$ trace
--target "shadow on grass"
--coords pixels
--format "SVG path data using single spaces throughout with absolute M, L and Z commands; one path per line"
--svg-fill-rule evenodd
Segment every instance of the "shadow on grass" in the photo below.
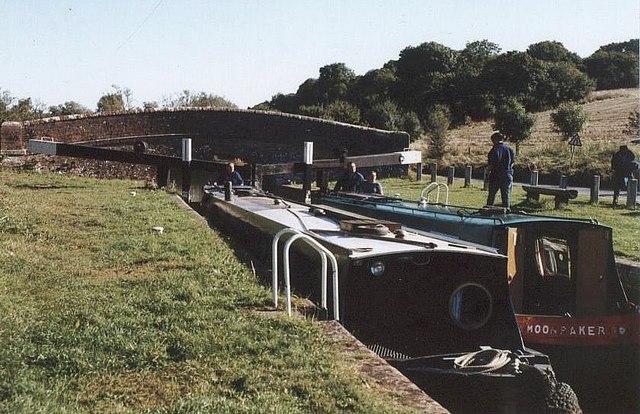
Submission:
M 74 189 L 87 188 L 86 186 L 70 185 L 66 185 L 44 184 L 25 184 L 15 185 L 7 184 L 10 186 L 17 189 L 39 190 L 64 189 Z

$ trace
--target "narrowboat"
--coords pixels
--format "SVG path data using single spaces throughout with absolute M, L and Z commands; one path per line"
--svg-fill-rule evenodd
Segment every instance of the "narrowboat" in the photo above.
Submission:
M 201 209 L 212 225 L 228 235 L 245 250 L 263 263 L 272 263 L 274 273 L 284 273 L 297 294 L 322 305 L 329 318 L 336 319 L 357 338 L 393 365 L 428 393 L 433 392 L 437 401 L 452 412 L 545 412 L 545 406 L 560 389 L 547 356 L 525 347 L 511 303 L 506 275 L 506 257 L 491 248 L 408 231 L 398 223 L 369 219 L 334 208 L 325 208 L 289 201 L 246 187 L 222 190 L 216 187 L 206 187 Z M 322 261 L 325 253 L 331 260 L 334 275 L 329 279 L 322 274 L 328 267 Z M 532 371 L 545 381 L 531 382 Z M 576 399 L 572 391 L 563 395 L 565 399 Z M 280 254 L 282 267 L 273 263 Z
M 455 239 L 495 248 L 507 257 L 506 269 L 511 298 L 525 344 L 549 355 L 560 380 L 568 382 L 576 391 L 583 406 L 589 405 L 605 411 L 611 408 L 611 400 L 622 405 L 622 412 L 640 412 L 639 394 L 640 386 L 640 315 L 638 306 L 628 299 L 616 268 L 612 242 L 612 229 L 589 219 L 563 218 L 512 212 L 499 208 L 487 207 L 479 209 L 428 202 L 423 198 L 418 202 L 409 202 L 393 197 L 348 193 L 318 195 L 315 201 L 318 206 L 331 206 L 375 218 L 397 221 L 414 230 L 442 234 Z

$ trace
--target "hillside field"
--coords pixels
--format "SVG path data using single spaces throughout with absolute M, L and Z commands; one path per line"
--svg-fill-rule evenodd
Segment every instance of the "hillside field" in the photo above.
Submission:
M 608 174 L 608 163 L 612 153 L 622 144 L 628 144 L 633 137 L 623 132 L 627 125 L 630 112 L 639 109 L 639 89 L 620 89 L 594 92 L 583 105 L 588 117 L 587 125 L 580 135 L 583 146 L 576 148 L 573 160 L 570 159 L 570 149 L 568 143 L 564 141 L 559 133 L 553 131 L 550 118 L 551 110 L 535 114 L 536 120 L 531 137 L 520 145 L 516 168 L 522 171 L 536 168 L 542 173 L 579 173 L 587 169 L 591 173 L 600 173 L 606 181 Z M 442 166 L 453 165 L 457 166 L 472 165 L 478 167 L 486 164 L 486 155 L 491 148 L 490 137 L 493 130 L 492 120 L 482 122 L 475 122 L 449 131 L 448 152 L 441 164 Z M 423 137 L 412 144 L 413 149 L 421 149 L 425 155 L 428 149 L 428 137 Z M 633 145 L 631 149 L 640 157 L 640 146 Z

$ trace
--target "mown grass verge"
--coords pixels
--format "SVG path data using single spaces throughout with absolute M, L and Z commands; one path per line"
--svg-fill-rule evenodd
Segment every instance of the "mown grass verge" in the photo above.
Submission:
M 602 201 L 596 205 L 589 204 L 589 196 L 579 195 L 577 199 L 572 200 L 564 209 L 554 209 L 554 198 L 549 196 L 541 196 L 540 202 L 535 204 L 526 201 L 526 195 L 520 185 L 515 183 L 512 194 L 512 206 L 522 208 L 540 214 L 552 216 L 589 218 L 596 219 L 600 224 L 613 228 L 614 250 L 616 256 L 640 262 L 640 210 L 635 210 L 624 208 L 612 209 L 611 200 Z M 463 188 L 463 179 L 457 179 L 449 192 L 449 204 L 461 206 L 481 207 L 486 204 L 487 192 L 477 185 L 468 188 Z M 429 178 L 419 181 L 408 179 L 387 179 L 381 180 L 385 193 L 389 195 L 398 194 L 404 199 L 417 201 L 420 197 L 420 193 L 429 184 Z M 440 195 L 440 201 L 444 203 L 444 189 Z M 439 177 L 440 182 L 446 182 L 444 178 Z M 500 202 L 500 194 L 495 201 Z M 430 201 L 434 200 L 433 194 Z
M 270 306 L 269 288 L 261 285 L 251 271 L 241 263 L 220 236 L 175 203 L 166 192 L 140 188 L 141 182 L 115 180 L 102 180 L 0 170 L 0 344 L 0 412 L 21 413 L 139 413 L 254 413 L 413 412 L 391 398 L 368 386 L 344 356 L 335 353 L 316 322 L 300 318 L 262 317 L 257 311 Z M 164 226 L 164 233 L 153 232 L 153 226 Z

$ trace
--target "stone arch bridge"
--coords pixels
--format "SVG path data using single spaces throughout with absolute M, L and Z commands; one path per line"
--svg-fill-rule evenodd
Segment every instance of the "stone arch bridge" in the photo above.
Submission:
M 253 110 L 206 108 L 182 108 L 145 111 L 132 111 L 113 113 L 63 116 L 24 122 L 3 122 L 0 126 L 0 154 L 9 155 L 27 154 L 29 139 L 50 139 L 56 142 L 83 144 L 94 146 L 120 146 L 132 144 L 137 140 L 143 140 L 151 145 L 158 144 L 170 145 L 179 150 L 181 138 L 191 138 L 194 158 L 210 160 L 239 158 L 254 163 L 282 163 L 302 160 L 305 140 L 314 142 L 314 158 L 321 159 L 338 158 L 345 155 L 354 156 L 401 151 L 409 146 L 409 134 L 402 132 L 392 132 L 297 115 Z

